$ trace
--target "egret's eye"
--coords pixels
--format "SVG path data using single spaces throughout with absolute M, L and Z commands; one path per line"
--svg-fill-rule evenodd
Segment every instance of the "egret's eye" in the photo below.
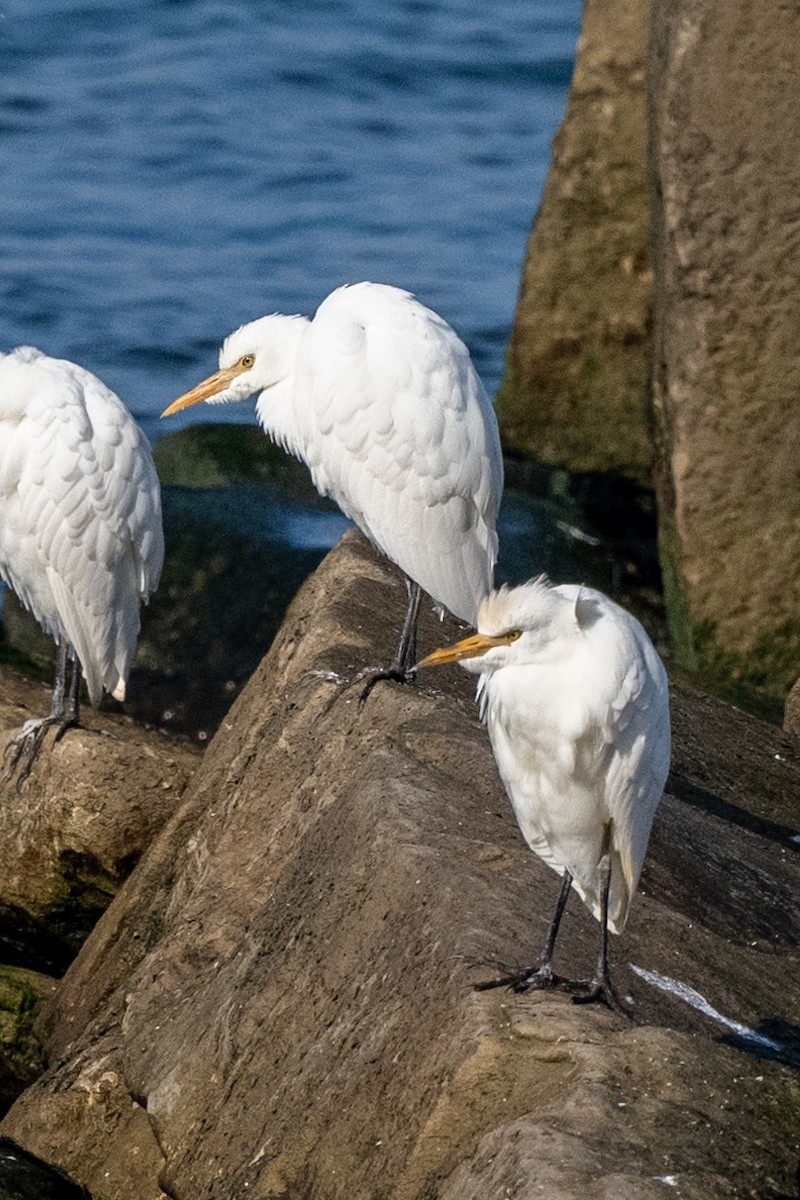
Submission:
M 243 368 L 248 369 L 254 365 L 255 359 L 255 354 L 244 354 L 239 361 L 239 365 Z
M 513 642 L 519 639 L 522 634 L 522 630 L 512 630 L 507 633 L 506 638 L 509 643 Z

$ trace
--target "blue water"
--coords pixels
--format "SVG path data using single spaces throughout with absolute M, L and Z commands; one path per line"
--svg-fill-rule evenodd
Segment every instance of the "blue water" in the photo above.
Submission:
M 3 148 L 0 196 L 0 349 L 26 342 L 85 364 L 117 391 L 153 436 L 166 430 L 155 418 L 168 401 L 213 369 L 221 337 L 241 323 L 270 311 L 309 312 L 337 285 L 366 278 L 405 286 L 445 316 L 464 337 L 490 392 L 499 384 L 526 240 L 548 166 L 551 140 L 564 109 L 579 25 L 581 0 L 408 0 L 382 5 L 370 0 L 319 0 L 315 3 L 205 0 L 0 0 L 0 136 Z M 252 411 L 201 408 L 184 419 L 251 420 Z

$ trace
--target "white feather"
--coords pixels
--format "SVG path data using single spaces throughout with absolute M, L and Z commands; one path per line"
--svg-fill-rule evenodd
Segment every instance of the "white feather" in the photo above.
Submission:
M 653 818 L 664 787 L 671 755 L 667 676 L 662 663 L 640 623 L 599 591 L 574 585 L 551 586 L 541 578 L 524 586 L 496 591 L 482 604 L 478 617 L 479 633 L 496 636 L 516 629 L 521 636 L 461 664 L 480 675 L 478 693 L 497 764 L 521 830 L 530 848 L 560 874 L 568 870 L 581 897 L 596 917 L 600 916 L 599 868 L 607 828 L 611 833 L 611 872 L 609 928 L 618 933 L 624 927 L 643 864 Z
M 124 404 L 91 373 L 71 362 L 50 358 L 27 346 L 0 357 L 0 573 L 48 633 L 73 648 L 82 666 L 92 703 L 97 704 L 103 689 L 123 697 L 139 631 L 139 607 L 158 584 L 164 552 L 159 485 L 149 446 Z
M 313 320 L 275 314 L 250 323 L 227 337 L 220 354 L 220 374 L 235 368 L 235 378 L 224 377 L 212 394 L 202 385 L 185 400 L 233 401 L 258 393 L 257 412 L 263 427 L 276 441 L 307 463 L 318 491 L 330 497 L 384 553 L 438 602 L 462 619 L 474 624 L 479 603 L 491 589 L 497 550 L 496 519 L 502 491 L 502 458 L 494 410 L 473 367 L 468 350 L 447 323 L 407 292 L 385 285 L 362 283 L 336 290 L 321 304 Z M 248 355 L 254 360 L 247 370 L 237 366 Z

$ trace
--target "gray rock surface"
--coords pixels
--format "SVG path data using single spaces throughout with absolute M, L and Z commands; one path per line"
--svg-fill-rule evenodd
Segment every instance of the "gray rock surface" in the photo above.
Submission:
M 15 1103 L 1 1132 L 68 1172 L 101 1200 L 230 1200 L 244 1196 L 356 1200 L 487 1200 L 502 1196 L 663 1200 L 671 1179 L 690 1200 L 789 1196 L 800 1151 L 797 804 L 800 752 L 797 739 L 685 687 L 674 687 L 675 757 L 630 924 L 612 948 L 617 984 L 633 996 L 633 1020 L 554 995 L 472 991 L 504 965 L 528 962 L 538 950 L 559 882 L 526 848 L 516 828 L 473 704 L 473 681 L 459 670 L 431 672 L 412 687 L 378 686 L 363 711 L 342 680 L 389 654 L 406 597 L 402 581 L 354 534 L 348 534 L 296 597 L 273 647 L 223 722 L 177 813 L 153 843 L 71 966 L 40 1026 L 51 1068 Z M 596 925 L 579 903 L 570 904 L 556 967 L 580 976 L 595 959 Z M 629 964 L 696 989 L 721 1016 L 744 1024 L 727 1027 L 638 975 Z M 451 638 L 458 630 L 425 614 L 420 649 Z
M 504 445 L 580 471 L 614 471 L 640 482 L 649 481 L 653 450 L 647 406 L 648 342 L 651 309 L 650 222 L 646 159 L 647 151 L 645 76 L 649 0 L 585 0 L 582 29 L 566 115 L 554 141 L 552 164 L 527 248 L 520 290 L 498 404 Z
M 654 304 L 654 400 L 664 460 L 659 499 L 666 598 L 676 652 L 683 665 L 748 680 L 784 698 L 800 667 L 800 405 L 800 355 L 797 338 L 800 316 L 796 266 L 800 242 L 800 161 L 796 152 L 800 81 L 800 10 L 793 4 L 776 4 L 766 20 L 762 9 L 744 0 L 654 0 L 652 58 L 650 77 L 656 282 Z

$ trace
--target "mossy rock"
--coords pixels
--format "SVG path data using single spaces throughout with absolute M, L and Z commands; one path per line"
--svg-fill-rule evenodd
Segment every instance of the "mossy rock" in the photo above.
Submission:
M 32 971 L 0 963 L 0 1114 L 6 1111 L 16 1098 L 43 1070 L 45 1064 L 42 1049 L 34 1029 L 42 998 L 54 990 L 53 978 Z M 0 1199 L 4 1195 L 0 1185 Z
M 255 425 L 201 424 L 162 436 L 155 444 L 153 452 L 162 487 L 222 488 L 241 482 L 276 485 L 296 496 L 302 503 L 324 505 L 312 483 L 306 467 L 279 447 Z

